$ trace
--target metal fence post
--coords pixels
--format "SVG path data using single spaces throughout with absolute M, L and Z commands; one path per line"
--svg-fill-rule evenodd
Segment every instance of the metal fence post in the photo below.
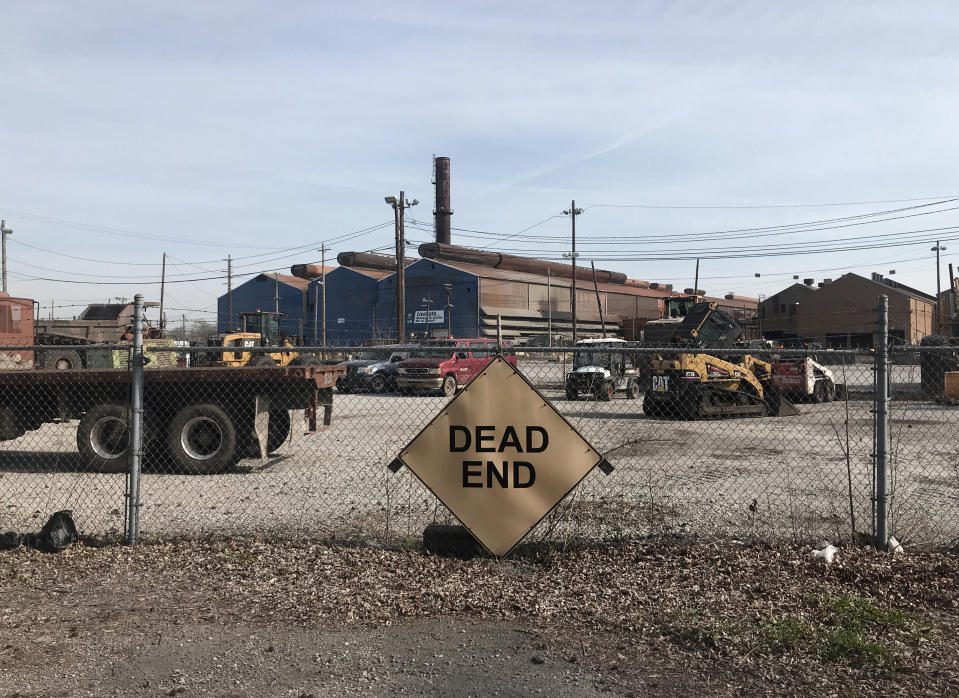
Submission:
M 889 419 L 888 342 L 888 297 L 883 293 L 879 296 L 878 319 L 878 327 L 875 350 L 875 379 L 874 392 L 875 408 L 874 413 L 876 442 L 875 475 L 876 490 L 875 494 L 876 514 L 875 546 L 879 549 L 886 550 L 888 542 L 888 520 L 887 481 L 889 446 Z
M 497 348 L 497 355 L 503 355 L 502 338 L 502 330 L 501 315 L 498 314 L 496 317 L 496 326 Z
M 129 434 L 129 467 L 127 487 L 127 521 L 126 542 L 131 545 L 137 544 L 139 535 L 140 483 L 143 405 L 143 294 L 135 294 L 134 302 L 132 374 Z

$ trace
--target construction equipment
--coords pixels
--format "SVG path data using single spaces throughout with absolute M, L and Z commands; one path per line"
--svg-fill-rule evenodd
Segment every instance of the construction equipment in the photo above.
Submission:
M 718 357 L 700 350 L 732 348 L 744 330 L 730 315 L 719 309 L 716 303 L 701 301 L 694 304 L 672 331 L 668 344 L 676 349 L 659 355 L 650 362 L 650 382 L 644 401 L 644 411 L 647 416 L 695 419 L 741 416 L 783 416 L 799 414 L 798 409 L 777 390 L 773 383 L 773 365 L 747 354 Z
M 610 401 L 617 390 L 625 391 L 627 399 L 637 399 L 640 393 L 639 369 L 631 365 L 630 357 L 625 353 L 604 351 L 613 348 L 624 348 L 629 345 L 624 340 L 612 338 L 592 338 L 578 341 L 575 347 L 588 350 L 574 354 L 572 372 L 567 373 L 565 380 L 565 393 L 568 400 L 577 400 L 581 397 L 592 398 L 599 401 Z
M 258 311 L 240 313 L 241 331 L 215 335 L 207 340 L 207 347 L 235 348 L 235 351 L 209 352 L 200 361 L 201 365 L 238 367 L 249 366 L 284 366 L 292 364 L 319 364 L 319 361 L 289 350 L 296 346 L 289 338 L 281 333 L 281 320 L 287 316 L 283 313 L 257 310 Z M 282 350 L 266 353 L 256 353 L 246 350 L 261 347 L 275 347 Z
M 111 366 L 113 361 L 102 357 L 111 350 L 87 350 L 80 345 L 131 344 L 133 337 L 133 303 L 90 304 L 76 319 L 41 319 L 36 311 L 36 301 L 28 298 L 16 298 L 0 292 L 0 343 L 9 346 L 21 346 L 42 345 L 49 348 L 22 351 L 8 350 L 0 354 L 0 368 L 46 368 L 63 370 Z M 147 325 L 144 330 L 144 340 L 160 346 L 161 330 Z M 146 302 L 145 307 L 156 307 L 158 303 Z

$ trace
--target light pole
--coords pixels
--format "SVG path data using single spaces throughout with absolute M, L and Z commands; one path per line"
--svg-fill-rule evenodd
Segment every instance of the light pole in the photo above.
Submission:
M 571 260 L 572 272 L 571 301 L 572 329 L 572 341 L 575 346 L 577 340 L 577 325 L 576 302 L 577 287 L 576 278 L 576 259 L 578 255 L 576 251 L 575 226 L 576 216 L 583 214 L 583 209 L 575 207 L 575 200 L 572 200 L 570 208 L 563 211 L 563 214 L 571 217 L 571 253 L 564 253 L 563 257 Z
M 430 311 L 432 302 L 432 298 L 430 296 L 422 298 L 422 302 L 426 305 L 426 319 L 425 338 L 428 339 L 430 338 L 429 330 L 430 332 Z
M 446 296 L 447 327 L 447 332 L 448 338 L 452 338 L 452 316 L 451 314 L 453 306 L 451 302 L 452 284 L 448 283 L 444 283 L 443 285 Z
M 941 309 L 941 288 L 940 265 L 940 251 L 946 251 L 946 247 L 942 245 L 937 241 L 935 246 L 929 250 L 936 252 L 936 277 L 937 283 L 936 306 L 936 320 L 935 324 L 936 330 L 936 334 L 942 334 Z
M 396 291 L 397 295 L 397 341 L 403 342 L 405 338 L 405 241 L 404 218 L 405 209 L 416 205 L 420 202 L 414 198 L 411 202 L 406 199 L 404 191 L 400 191 L 399 197 L 391 196 L 385 196 L 385 202 L 393 207 L 394 212 L 397 277 Z

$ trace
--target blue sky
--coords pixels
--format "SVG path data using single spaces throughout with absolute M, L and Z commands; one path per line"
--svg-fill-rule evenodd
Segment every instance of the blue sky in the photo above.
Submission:
M 651 258 L 703 254 L 700 286 L 712 293 L 772 294 L 798 275 L 818 278 L 896 269 L 900 281 L 934 292 L 935 266 L 929 248 L 940 234 L 949 250 L 959 252 L 959 232 L 904 233 L 956 225 L 956 210 L 849 228 L 708 242 L 703 233 L 846 217 L 924 203 L 778 208 L 627 208 L 618 206 L 750 206 L 882 201 L 955 195 L 959 146 L 953 127 L 959 99 L 959 12 L 952 3 L 564 3 L 489 3 L 11 2 L 0 4 L 0 213 L 15 231 L 8 246 L 11 293 L 63 305 L 58 316 L 79 312 L 68 306 L 141 292 L 156 299 L 161 254 L 171 255 L 170 280 L 223 276 L 227 254 L 237 257 L 239 274 L 319 260 L 318 244 L 393 219 L 382 197 L 403 190 L 423 203 L 410 213 L 416 221 L 432 221 L 431 154 L 452 157 L 453 226 L 508 235 L 545 220 L 527 233 L 504 240 L 454 231 L 453 242 L 557 258 L 568 246 L 569 220 L 555 216 L 574 199 L 587 210 L 577 223 L 581 259 L 640 278 L 692 286 L 694 261 Z M 209 317 L 225 281 L 219 278 L 169 286 L 168 307 L 190 309 L 187 317 Z M 333 252 L 391 246 L 391 227 L 333 244 Z M 784 245 L 776 256 L 724 259 L 709 251 L 764 243 Z M 837 238 L 897 233 L 851 252 L 826 251 Z M 818 254 L 786 256 L 792 242 L 823 241 Z M 430 233 L 410 227 L 408 239 L 425 242 Z

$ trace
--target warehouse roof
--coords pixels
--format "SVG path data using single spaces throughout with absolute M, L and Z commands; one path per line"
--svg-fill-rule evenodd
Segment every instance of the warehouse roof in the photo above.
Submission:
M 301 278 L 289 275 L 275 273 L 262 273 L 254 278 L 254 281 L 261 282 L 275 280 L 279 282 L 296 288 L 300 290 L 305 290 L 309 285 L 309 281 Z

